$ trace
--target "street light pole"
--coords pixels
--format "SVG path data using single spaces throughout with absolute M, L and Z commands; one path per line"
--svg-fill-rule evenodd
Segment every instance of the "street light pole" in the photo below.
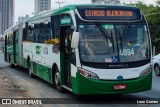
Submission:
M 65 2 L 61 2 L 57 1 L 58 2 L 54 2 L 59 4 L 59 9 L 60 7 L 60 5 Z

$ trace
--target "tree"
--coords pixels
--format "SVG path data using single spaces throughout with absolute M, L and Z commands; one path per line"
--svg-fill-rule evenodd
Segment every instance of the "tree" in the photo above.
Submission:
M 135 3 L 131 3 L 131 1 L 129 4 L 125 4 L 131 6 L 135 6 L 137 7 L 142 11 L 146 18 L 149 25 L 152 42 L 152 45 L 156 46 L 159 53 L 160 51 L 160 47 L 159 49 L 160 45 L 160 10 L 159 12 L 160 8 L 160 0 L 157 0 L 156 3 L 155 7 L 153 4 L 150 4 L 148 5 L 140 1 L 139 1 Z
M 156 1 L 157 5 L 160 5 L 160 0 L 158 0 Z

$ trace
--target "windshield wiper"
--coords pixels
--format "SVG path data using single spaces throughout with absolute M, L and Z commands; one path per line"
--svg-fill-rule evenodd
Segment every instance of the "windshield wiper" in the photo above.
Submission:
M 114 42 L 112 42 L 113 48 L 114 53 L 115 53 L 115 49 Z M 113 35 L 111 30 L 111 37 L 113 41 Z
M 127 26 L 126 25 L 125 31 L 122 36 L 120 40 L 122 42 L 124 42 L 124 40 L 126 36 L 126 35 L 129 31 L 131 25 L 130 24 L 129 22 Z
M 109 35 L 105 30 L 100 24 L 96 24 L 96 25 L 100 31 L 101 31 L 104 36 L 105 34 L 106 39 L 109 39 L 113 44 L 113 40 L 112 37 L 109 36 Z

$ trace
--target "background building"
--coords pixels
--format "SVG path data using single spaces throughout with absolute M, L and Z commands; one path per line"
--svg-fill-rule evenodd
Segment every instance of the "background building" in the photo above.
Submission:
M 14 19 L 14 7 L 15 9 L 14 4 L 14 0 L 0 0 L 0 34 L 3 34 L 5 30 L 13 25 Z
M 91 0 L 92 4 L 120 4 L 120 0 Z
M 51 0 L 35 0 L 35 9 L 34 13 L 36 14 L 43 11 L 48 10 L 52 9 L 51 8 Z

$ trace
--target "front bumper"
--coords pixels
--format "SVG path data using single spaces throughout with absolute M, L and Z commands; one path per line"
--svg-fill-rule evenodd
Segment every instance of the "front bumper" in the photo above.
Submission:
M 84 77 L 77 72 L 76 77 L 77 78 L 73 77 L 72 78 L 72 85 L 73 93 L 80 95 L 98 94 L 119 94 L 132 93 L 144 91 L 151 90 L 152 80 L 152 72 L 147 75 L 143 77 L 131 80 L 117 81 L 111 81 L 97 80 L 89 79 Z M 116 84 L 126 84 L 126 89 L 124 90 L 114 90 L 114 85 Z

